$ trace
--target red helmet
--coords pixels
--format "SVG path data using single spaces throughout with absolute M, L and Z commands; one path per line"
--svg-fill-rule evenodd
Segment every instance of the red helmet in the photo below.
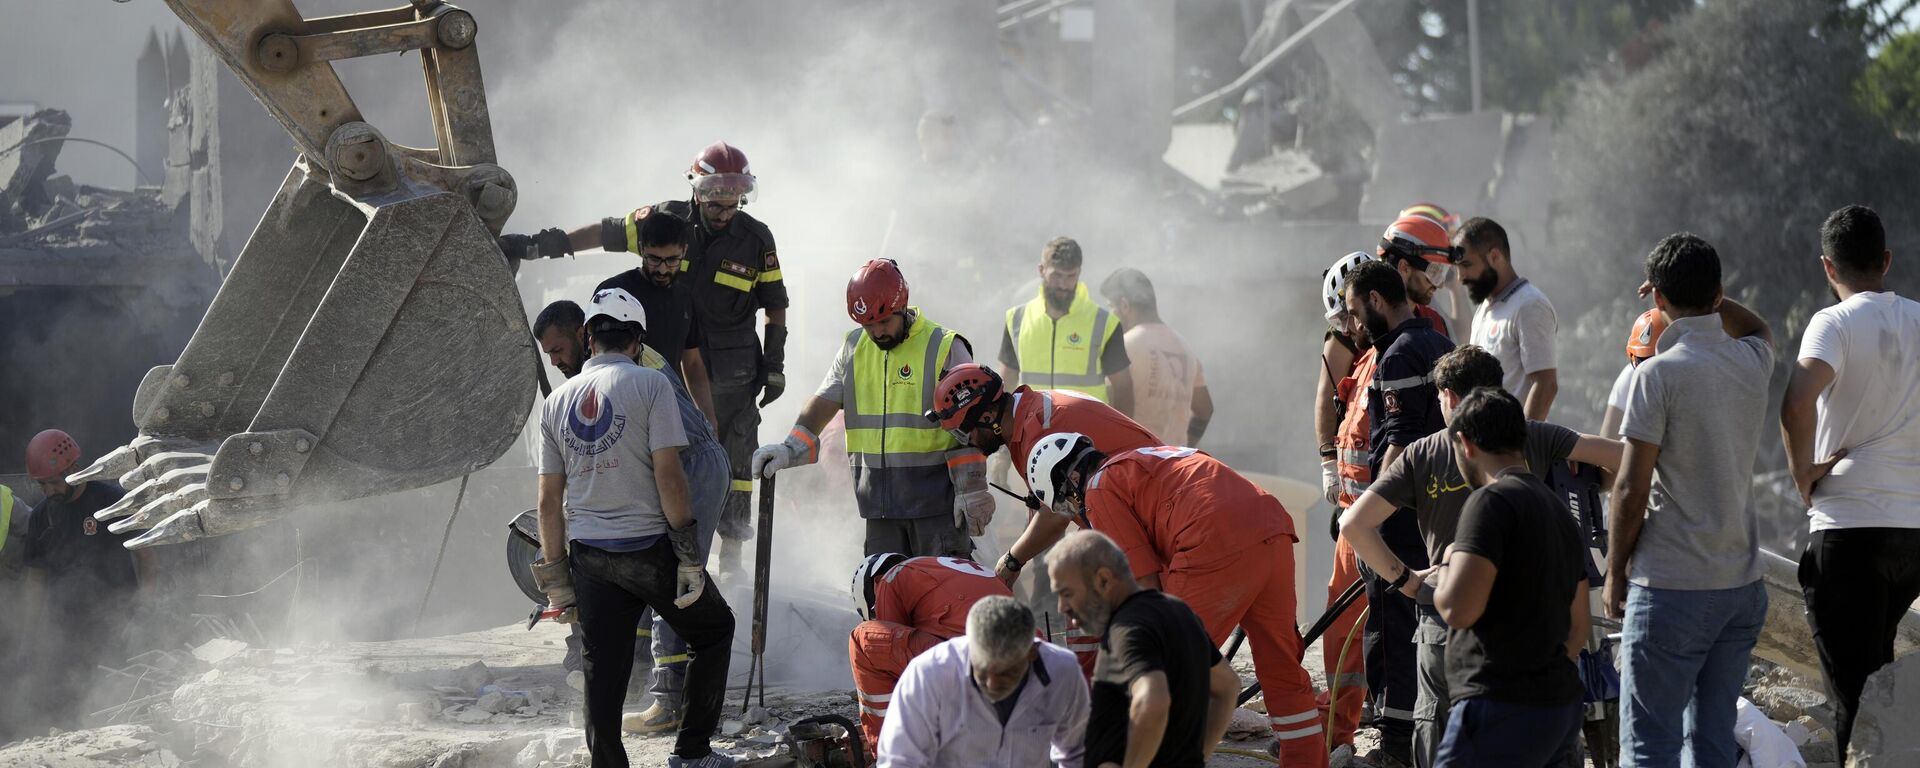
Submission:
M 755 189 L 755 178 L 751 173 L 747 157 L 741 150 L 721 140 L 705 148 L 696 157 L 687 171 L 696 199 L 727 196 L 740 198 L 744 201 Z
M 908 286 L 894 259 L 877 258 L 870 261 L 858 270 L 849 282 L 847 290 L 847 304 L 850 317 L 858 324 L 865 325 L 884 320 L 907 306 L 909 295 Z
M 980 425 L 987 412 L 1001 401 L 1004 387 L 1002 378 L 992 369 L 976 363 L 967 363 L 953 367 L 936 385 L 934 409 L 926 413 L 929 420 L 937 422 L 942 428 L 959 433 L 969 432 Z
M 78 461 L 81 452 L 76 443 L 65 431 L 50 429 L 39 433 L 32 438 L 27 447 L 27 467 L 30 478 L 36 482 L 61 480 Z
M 1397 214 L 1401 217 L 1412 215 L 1423 215 L 1440 222 L 1450 234 L 1457 232 L 1460 222 L 1459 216 L 1450 213 L 1440 206 L 1430 202 L 1422 202 L 1411 205 Z

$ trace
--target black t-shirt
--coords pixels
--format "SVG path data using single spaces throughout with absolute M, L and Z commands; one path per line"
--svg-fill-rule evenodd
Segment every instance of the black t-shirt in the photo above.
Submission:
M 695 315 L 692 292 L 683 279 L 677 278 L 669 287 L 662 287 L 650 281 L 642 269 L 635 268 L 609 278 L 596 286 L 596 292 L 612 288 L 624 289 L 640 302 L 646 314 L 647 337 L 645 343 L 667 360 L 669 374 L 677 377 L 681 376 L 680 359 L 684 350 L 701 348 L 706 344 Z
M 1465 504 L 1453 548 L 1491 560 L 1498 570 L 1483 614 L 1471 628 L 1449 630 L 1446 648 L 1446 673 L 1452 701 L 1478 697 L 1507 702 L 1548 706 L 1579 702 L 1583 691 L 1575 666 L 1566 656 L 1564 644 L 1570 629 L 1569 609 L 1576 589 L 1583 589 L 1585 548 L 1563 501 L 1536 477 L 1517 467 L 1502 472 L 1492 483 L 1474 491 Z
M 1116 609 L 1103 639 L 1092 681 L 1090 717 L 1086 734 L 1086 765 L 1124 762 L 1129 725 L 1130 687 L 1135 678 L 1161 670 L 1168 680 L 1170 699 L 1166 731 L 1152 765 L 1173 768 L 1203 767 L 1205 720 L 1209 703 L 1211 670 L 1222 658 L 1197 615 L 1182 600 L 1155 590 L 1142 590 L 1124 600 Z
M 92 514 L 119 500 L 126 492 L 117 484 L 102 481 L 88 482 L 77 499 L 47 498 L 35 510 L 29 523 L 26 545 L 26 566 L 45 571 L 49 604 L 53 612 L 84 612 L 90 607 L 118 610 L 118 601 L 132 595 L 138 585 L 133 555 L 122 544 L 137 534 L 115 534 L 108 530 L 108 524 L 95 521 Z

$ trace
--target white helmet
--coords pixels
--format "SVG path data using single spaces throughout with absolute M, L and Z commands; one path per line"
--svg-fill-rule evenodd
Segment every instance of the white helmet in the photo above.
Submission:
M 1086 454 L 1095 450 L 1091 439 L 1080 433 L 1064 432 L 1045 436 L 1030 451 L 1026 467 L 1026 477 L 1029 486 L 1038 501 L 1052 512 L 1071 518 L 1075 516 L 1060 505 L 1066 472 L 1081 461 Z
M 1345 308 L 1343 295 L 1351 274 L 1361 263 L 1376 260 L 1377 256 L 1364 252 L 1356 251 L 1342 257 L 1323 273 L 1323 307 L 1325 311 L 1325 317 L 1329 322 Z
M 851 587 L 851 592 L 856 612 L 863 620 L 872 620 L 875 608 L 876 597 L 875 582 L 890 571 L 910 558 L 906 554 L 892 553 L 882 553 L 868 556 L 855 571 Z
M 626 290 L 617 287 L 595 291 L 585 312 L 586 318 L 586 326 L 590 331 L 594 326 L 597 319 L 604 316 L 616 322 L 638 324 L 643 334 L 646 328 L 646 315 L 643 305 Z

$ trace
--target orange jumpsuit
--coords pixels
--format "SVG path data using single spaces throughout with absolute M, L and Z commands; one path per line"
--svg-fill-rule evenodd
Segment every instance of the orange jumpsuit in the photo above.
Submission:
M 1302 639 L 1295 624 L 1294 546 L 1298 541 L 1290 518 L 1278 500 L 1214 458 L 1190 448 L 1157 447 L 1113 455 L 1088 482 L 1085 500 L 1088 524 L 1112 538 L 1126 554 L 1136 577 L 1159 576 L 1163 590 L 1186 601 L 1201 619 L 1216 646 L 1224 642 L 1237 624 L 1245 630 L 1282 758 L 1281 764 L 1293 768 L 1325 768 L 1329 759 L 1311 678 L 1301 664 Z
M 995 577 L 992 570 L 972 561 L 948 557 L 916 557 L 892 569 L 875 584 L 874 619 L 857 624 L 851 635 L 849 645 L 850 661 L 859 702 L 860 718 L 866 744 L 870 750 L 877 742 L 893 689 L 908 663 L 919 654 L 948 639 L 964 635 L 967 614 L 975 602 L 990 595 L 1012 596 L 1010 590 Z
M 1023 467 L 1032 445 L 1047 435 L 1068 432 L 1084 434 L 1092 440 L 1096 449 L 1111 455 L 1159 445 L 1161 441 L 1146 428 L 1098 399 L 1068 390 L 1037 391 L 1023 385 L 1014 391 L 1019 397 L 1013 410 L 1011 428 L 1004 430 L 1003 437 L 1015 467 Z M 1065 630 L 1064 645 L 1078 656 L 1084 674 L 1090 682 L 1101 638 L 1083 632 L 1076 626 Z M 1018 473 L 1024 483 L 1024 471 Z
M 1332 623 L 1321 637 L 1323 660 L 1331 691 L 1336 680 L 1338 700 L 1327 712 L 1325 697 L 1320 701 L 1333 733 L 1332 744 L 1352 744 L 1367 694 L 1362 631 L 1353 629 L 1369 603 L 1364 592 Z M 1369 468 L 1369 414 L 1364 398 L 1368 390 L 1364 383 L 1373 379 L 1375 351 L 1370 345 L 1357 357 L 1351 375 L 1339 383 L 1340 399 L 1347 406 L 1335 438 L 1340 477 L 1339 507 L 1344 510 L 1352 505 L 1373 479 Z M 1328 605 L 1361 577 L 1357 556 L 1346 537 L 1340 534 L 1336 542 L 1333 572 L 1328 587 Z

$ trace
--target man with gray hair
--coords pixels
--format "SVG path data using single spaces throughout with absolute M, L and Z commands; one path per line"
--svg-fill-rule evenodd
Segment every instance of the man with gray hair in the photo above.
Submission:
M 1230 723 L 1239 689 L 1239 678 L 1214 644 L 1197 614 L 1178 598 L 1137 584 L 1126 553 L 1111 539 L 1098 531 L 1082 530 L 1065 537 L 1049 554 L 1048 572 L 1058 596 L 1060 611 L 1075 621 L 1082 631 L 1103 637 L 1093 679 L 1087 737 L 1088 764 L 1096 765 L 1204 766 Z M 1324 750 L 1311 756 L 1321 767 L 1327 764 Z
M 947 641 L 914 658 L 900 678 L 878 744 L 878 763 L 881 768 L 917 768 L 921 766 L 1002 766 L 1055 765 L 1065 768 L 1082 767 L 1089 700 L 1076 657 L 1069 651 L 1036 638 L 1032 611 L 1009 596 L 995 595 L 977 600 L 967 615 L 965 635 Z

